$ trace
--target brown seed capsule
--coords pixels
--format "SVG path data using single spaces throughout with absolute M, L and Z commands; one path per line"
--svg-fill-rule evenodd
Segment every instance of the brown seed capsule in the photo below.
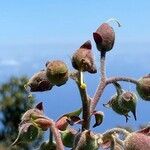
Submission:
M 92 52 L 92 46 L 90 41 L 85 42 L 77 51 L 76 49 L 76 51 L 73 55 L 72 60 L 72 64 L 74 68 L 80 71 L 88 71 L 90 73 L 95 73 L 97 72 L 96 67 L 94 63 L 94 60 Z
M 46 71 L 44 70 L 41 71 L 33 75 L 29 80 L 29 81 L 26 86 L 29 86 L 30 88 L 30 92 L 40 92 L 44 91 L 51 90 L 53 86 L 48 79 L 46 75 Z
M 138 83 L 136 88 L 139 95 L 143 100 L 150 101 L 150 75 L 146 75 L 148 76 L 145 76 L 139 79 Z
M 66 83 L 68 79 L 68 70 L 67 65 L 63 62 L 59 60 L 54 60 L 56 61 L 52 61 L 47 64 L 46 74 L 48 78 L 53 85 L 60 86 Z
M 93 37 L 96 43 L 97 48 L 99 51 L 103 51 L 106 52 L 112 49 L 114 44 L 115 38 L 115 33 L 112 27 L 110 26 L 108 25 L 110 24 L 104 23 L 96 30 L 97 31 L 93 33 Z
M 149 150 L 150 148 L 150 137 L 145 135 L 141 133 L 132 133 L 128 135 L 124 142 L 124 149 L 127 150 Z

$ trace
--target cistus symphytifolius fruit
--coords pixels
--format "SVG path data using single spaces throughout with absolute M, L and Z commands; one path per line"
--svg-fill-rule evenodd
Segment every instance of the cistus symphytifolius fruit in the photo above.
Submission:
M 126 117 L 126 121 L 128 121 L 128 117 L 129 117 L 128 113 L 131 111 L 133 114 L 136 121 L 136 106 L 137 98 L 135 94 L 131 92 L 127 92 L 123 91 L 120 95 L 115 94 L 107 104 L 102 104 L 106 107 L 110 107 L 111 108 L 117 113 L 121 115 L 124 115 Z
M 136 88 L 139 95 L 143 100 L 150 101 L 150 74 L 148 75 L 143 77 L 138 80 L 138 83 Z
M 86 71 L 90 73 L 96 73 L 97 71 L 96 67 L 94 63 L 94 58 L 92 52 L 92 46 L 90 41 L 85 42 L 77 51 L 76 49 L 76 51 L 73 55 L 72 60 L 72 64 L 75 69 L 81 71 L 85 72 Z
M 67 65 L 62 61 L 58 60 L 53 60 L 55 61 L 51 61 L 47 63 L 46 68 L 46 73 L 47 77 L 52 84 L 58 86 L 60 86 L 66 83 L 68 79 L 69 74 L 68 71 Z
M 96 32 L 93 33 L 93 37 L 94 39 L 98 50 L 101 51 L 105 52 L 110 51 L 113 47 L 115 39 L 115 33 L 112 27 L 107 23 L 103 23 L 96 31 Z
M 127 137 L 124 142 L 124 150 L 150 150 L 150 136 L 145 135 L 141 133 L 130 133 Z
M 25 84 L 25 86 L 27 89 L 29 85 L 30 88 L 30 92 L 41 92 L 49 90 L 51 90 L 53 86 L 49 80 L 48 79 L 46 75 L 46 71 L 44 70 L 42 70 L 32 76 L 29 80 L 26 86 Z

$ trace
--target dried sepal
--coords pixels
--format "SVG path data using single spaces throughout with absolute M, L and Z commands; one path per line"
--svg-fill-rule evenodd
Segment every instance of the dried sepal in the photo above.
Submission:
M 94 63 L 94 58 L 92 52 L 92 46 L 90 41 L 85 42 L 78 50 L 75 50 L 77 51 L 73 54 L 72 61 L 72 66 L 77 70 L 85 72 L 86 71 L 90 73 L 96 73 L 97 71 L 96 67 Z
M 122 94 L 122 98 L 120 102 L 120 105 L 125 108 L 126 108 L 133 113 L 134 119 L 137 120 L 136 113 L 136 109 L 137 97 L 135 93 L 127 91 L 128 92 L 123 92 Z
M 56 126 L 59 130 L 63 131 L 66 130 L 66 129 L 70 123 L 70 125 L 76 124 L 81 122 L 80 118 L 78 116 L 81 114 L 82 110 L 81 108 L 77 110 L 63 115 L 56 121 Z
M 95 117 L 95 124 L 93 125 L 93 129 L 94 128 L 100 125 L 103 121 L 104 117 L 104 113 L 101 111 L 94 111 L 93 114 Z
M 28 82 L 25 86 L 25 87 L 27 90 L 29 86 L 30 88 L 30 92 L 41 92 L 49 90 L 51 90 L 53 86 L 49 80 L 48 79 L 46 75 L 46 71 L 45 70 L 41 70 L 41 71 L 35 74 L 30 78 Z

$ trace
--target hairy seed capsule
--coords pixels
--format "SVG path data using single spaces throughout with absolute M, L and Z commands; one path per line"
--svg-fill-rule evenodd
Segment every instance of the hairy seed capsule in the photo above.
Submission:
M 150 75 L 146 75 L 148 76 L 145 76 L 139 79 L 138 83 L 136 88 L 139 95 L 143 100 L 150 101 Z
M 95 73 L 97 72 L 96 67 L 94 63 L 94 60 L 92 52 L 92 46 L 90 41 L 88 41 L 84 43 L 73 55 L 72 60 L 72 64 L 74 68 L 80 71 L 84 71 L 82 72 L 86 71 L 90 73 Z
M 115 112 L 120 115 L 124 115 L 126 117 L 126 121 L 128 121 L 128 116 L 129 110 L 126 108 L 121 106 L 120 103 L 121 99 L 122 99 L 120 95 L 119 96 L 115 94 L 107 104 L 103 104 L 103 106 L 110 108 L 112 108 L 114 112 Z
M 107 52 L 108 51 L 112 49 L 114 44 L 115 38 L 115 33 L 112 27 L 110 26 L 108 25 L 110 24 L 104 23 L 96 30 L 97 31 L 93 33 L 93 36 L 98 50 L 101 51 Z
M 149 150 L 150 148 L 150 137 L 145 135 L 141 133 L 132 133 L 128 135 L 124 142 L 124 149 L 127 150 Z
M 66 83 L 68 79 L 68 70 L 67 65 L 63 62 L 59 60 L 54 60 L 56 61 L 52 61 L 47 64 L 46 74 L 48 78 L 53 85 L 60 86 Z
M 53 86 L 49 80 L 48 79 L 46 75 L 46 71 L 45 70 L 41 70 L 41 71 L 33 75 L 29 80 L 29 81 L 26 86 L 29 86 L 30 87 L 30 91 L 33 92 L 40 92 L 44 91 L 51 90 Z

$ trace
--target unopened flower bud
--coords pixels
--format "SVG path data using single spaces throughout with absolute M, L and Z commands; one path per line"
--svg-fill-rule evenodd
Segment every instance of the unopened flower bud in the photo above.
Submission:
M 148 76 L 145 76 L 139 79 L 138 83 L 136 88 L 139 95 L 143 100 L 150 101 L 150 75 L 146 75 Z
M 128 135 L 124 142 L 124 149 L 127 150 L 149 150 L 150 148 L 150 137 L 145 135 L 141 133 L 132 133 Z
M 96 32 L 93 33 L 93 36 L 98 50 L 101 51 L 106 52 L 112 49 L 114 44 L 115 38 L 115 33 L 112 27 L 107 23 L 103 23 L 96 31 Z
M 53 86 L 48 79 L 46 75 L 46 71 L 44 70 L 41 71 L 35 74 L 30 78 L 28 83 L 26 84 L 28 85 L 25 85 L 27 89 L 27 86 L 31 87 L 30 88 L 30 92 L 40 92 L 44 91 L 51 90 Z
M 80 71 L 88 71 L 90 73 L 95 73 L 97 72 L 96 67 L 94 63 L 94 60 L 92 52 L 92 46 L 90 41 L 85 42 L 77 51 L 76 49 L 76 51 L 73 55 L 72 60 L 72 64 L 74 68 Z
M 104 118 L 104 113 L 101 111 L 94 111 L 93 114 L 95 117 L 95 125 L 94 123 L 93 128 L 97 127 L 98 126 L 103 122 Z
M 47 64 L 46 74 L 50 82 L 54 85 L 60 86 L 66 83 L 68 79 L 68 69 L 65 63 L 61 61 L 57 60 L 53 61 L 52 61 Z

